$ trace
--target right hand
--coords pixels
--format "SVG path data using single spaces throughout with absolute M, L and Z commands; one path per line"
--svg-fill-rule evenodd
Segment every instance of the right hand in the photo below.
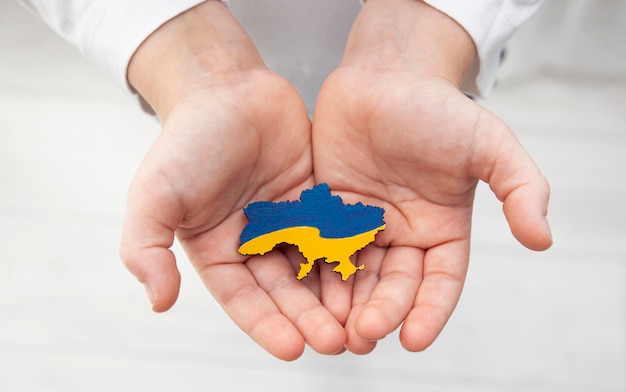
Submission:
M 173 19 L 156 32 L 142 45 L 132 61 L 129 76 L 131 83 L 154 108 L 162 123 L 162 131 L 137 172 L 130 189 L 121 252 L 125 265 L 146 287 L 155 311 L 165 311 L 173 305 L 178 295 L 180 278 L 173 253 L 169 249 L 176 235 L 205 285 L 234 321 L 267 351 L 281 359 L 292 360 L 300 356 L 306 343 L 320 353 L 331 354 L 341 350 L 345 342 L 345 332 L 342 326 L 319 301 L 319 284 L 313 276 L 302 282 L 296 279 L 294 264 L 301 260 L 276 250 L 264 256 L 245 257 L 238 253 L 239 236 L 246 222 L 242 209 L 251 201 L 296 199 L 302 189 L 313 186 L 310 122 L 303 104 L 296 91 L 284 79 L 266 69 L 249 38 L 223 5 L 210 0 Z

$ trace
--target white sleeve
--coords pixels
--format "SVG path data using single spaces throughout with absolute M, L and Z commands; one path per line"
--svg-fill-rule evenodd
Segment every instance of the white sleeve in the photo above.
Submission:
M 18 0 L 27 8 L 36 14 L 65 39 L 78 47 L 80 51 L 108 73 L 113 75 L 122 86 L 130 89 L 126 77 L 128 65 L 132 56 L 143 41 L 163 24 L 174 17 L 205 0 L 179 0 L 165 1 L 143 0 Z
M 469 1 L 451 0 L 424 0 L 425 2 L 456 20 L 471 36 L 476 46 L 478 54 L 478 60 L 472 66 L 466 75 L 462 87 L 463 91 L 470 94 L 485 97 L 492 90 L 496 80 L 496 75 L 501 59 L 501 53 L 506 43 L 520 25 L 533 14 L 543 0 L 473 0 Z

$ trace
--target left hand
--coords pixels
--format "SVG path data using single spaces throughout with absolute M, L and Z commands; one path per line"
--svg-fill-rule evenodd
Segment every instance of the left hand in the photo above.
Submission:
M 385 208 L 386 230 L 378 234 L 376 242 L 358 254 L 356 264 L 365 264 L 365 270 L 358 272 L 348 285 L 325 282 L 321 299 L 342 298 L 351 293 L 353 302 L 342 300 L 338 306 L 324 300 L 324 304 L 346 326 L 348 351 L 365 354 L 375 347 L 376 342 L 403 324 L 399 339 L 405 348 L 412 351 L 423 350 L 435 340 L 451 315 L 461 294 L 468 266 L 472 209 L 475 188 L 479 179 L 489 183 L 496 196 L 504 203 L 504 211 L 514 235 L 525 246 L 538 250 L 549 248 L 551 240 L 545 219 L 549 192 L 548 183 L 508 127 L 501 121 L 458 91 L 461 77 L 475 55 L 471 38 L 454 21 L 423 3 L 410 0 L 369 0 L 354 24 L 341 65 L 327 80 L 320 93 L 313 123 L 314 173 L 317 182 L 326 182 L 349 203 L 360 201 Z

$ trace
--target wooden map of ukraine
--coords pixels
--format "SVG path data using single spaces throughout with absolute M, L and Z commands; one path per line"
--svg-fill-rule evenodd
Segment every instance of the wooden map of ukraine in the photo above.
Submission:
M 242 231 L 239 252 L 244 255 L 266 254 L 279 244 L 286 243 L 296 246 L 306 259 L 307 263 L 301 263 L 297 278 L 301 279 L 307 276 L 317 259 L 324 259 L 328 263 L 339 263 L 332 271 L 340 273 L 342 280 L 346 280 L 358 270 L 364 269 L 364 265 L 355 266 L 350 260 L 351 256 L 374 240 L 377 233 L 386 228 L 383 218 L 384 210 L 378 207 L 365 205 L 359 203 L 352 205 L 344 204 L 340 197 L 331 195 L 328 185 L 323 183 L 302 192 L 299 201 L 267 202 L 255 202 L 248 205 L 244 210 L 249 222 Z

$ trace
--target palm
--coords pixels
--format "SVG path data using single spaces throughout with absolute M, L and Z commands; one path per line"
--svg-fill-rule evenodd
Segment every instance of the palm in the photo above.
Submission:
M 357 262 L 366 264 L 366 270 L 356 275 L 352 292 L 352 306 L 347 317 L 348 349 L 357 352 L 367 352 L 374 348 L 373 340 L 380 339 L 404 322 L 401 334 L 402 345 L 411 350 L 423 350 L 434 340 L 447 321 L 459 298 L 467 269 L 473 197 L 478 178 L 490 182 L 501 199 L 506 200 L 518 186 L 506 183 L 512 172 L 497 160 L 501 153 L 523 155 L 523 151 L 507 127 L 496 118 L 461 94 L 448 82 L 433 78 L 422 80 L 398 71 L 372 72 L 345 66 L 338 69 L 327 81 L 321 93 L 314 121 L 313 143 L 316 180 L 326 182 L 348 200 L 361 200 L 384 207 L 387 229 L 377 237 L 375 245 L 359 253 Z
M 124 259 L 131 270 L 146 270 L 135 274 L 149 273 L 153 291 L 157 293 L 156 310 L 167 310 L 176 300 L 180 279 L 170 248 L 175 232 L 205 284 L 241 328 L 273 354 L 286 359 L 293 359 L 302 352 L 304 340 L 320 351 L 335 351 L 343 344 L 343 332 L 340 325 L 322 308 L 312 291 L 294 278 L 294 270 L 288 259 L 277 251 L 263 258 L 246 258 L 237 253 L 239 235 L 246 222 L 241 210 L 251 201 L 291 198 L 311 181 L 310 124 L 304 108 L 295 91 L 282 79 L 266 70 L 253 70 L 239 75 L 238 83 L 207 89 L 198 86 L 197 92 L 182 99 L 163 119 L 163 131 L 140 168 L 131 188 L 123 244 Z M 330 339 L 321 341 L 316 334 L 329 324 Z

